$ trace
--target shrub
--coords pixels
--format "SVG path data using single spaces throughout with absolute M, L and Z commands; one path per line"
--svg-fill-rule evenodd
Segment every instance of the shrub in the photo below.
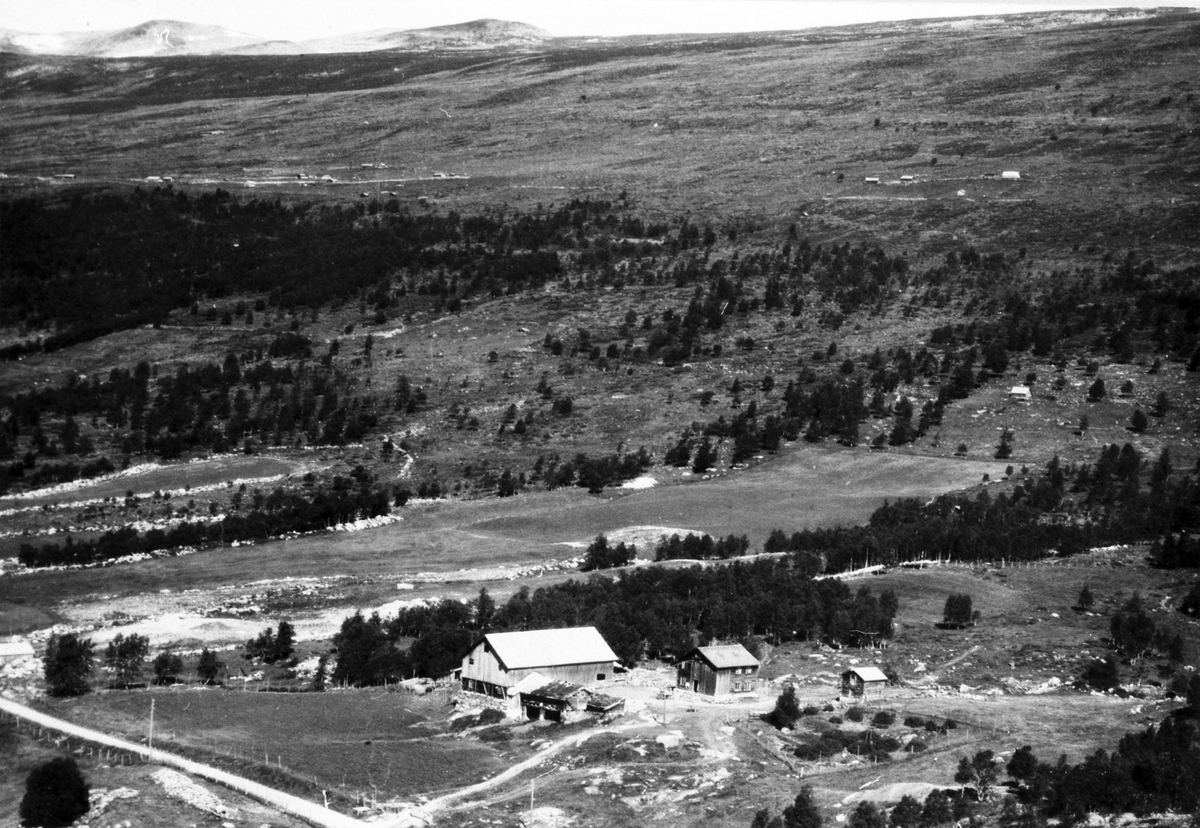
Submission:
M 864 717 L 864 712 L 862 708 L 857 706 L 855 706 L 846 711 L 846 719 L 855 722 L 861 722 Z
M 480 719 L 480 715 L 467 715 L 453 719 L 449 724 L 449 728 L 451 732 L 460 732 L 466 730 L 479 724 Z
M 895 716 L 892 712 L 886 711 L 879 711 L 872 719 L 871 725 L 878 728 L 887 728 L 893 725 L 895 721 Z
M 22 826 L 46 828 L 64 828 L 89 811 L 89 787 L 73 757 L 58 757 L 34 768 L 26 778 L 26 790 L 18 809 Z
M 495 742 L 510 741 L 512 733 L 509 728 L 501 726 L 493 726 L 482 730 L 478 734 L 478 738 L 484 742 Z
M 502 711 L 497 709 L 489 708 L 484 710 L 479 714 L 478 721 L 479 725 L 490 725 L 495 724 L 505 719 L 507 715 Z
M 800 717 L 801 711 L 795 696 L 795 687 L 788 684 L 777 698 L 775 706 L 772 711 L 763 715 L 762 719 L 777 729 L 791 728 Z
M 842 716 L 835 715 L 830 717 L 829 722 L 835 725 L 841 725 L 843 722 Z
M 906 727 L 918 729 L 924 728 L 928 724 L 926 720 L 919 716 L 910 715 L 905 718 L 903 722 Z
M 814 705 L 809 705 L 804 707 L 801 712 L 803 716 L 810 716 L 815 715 L 820 712 L 819 708 Z

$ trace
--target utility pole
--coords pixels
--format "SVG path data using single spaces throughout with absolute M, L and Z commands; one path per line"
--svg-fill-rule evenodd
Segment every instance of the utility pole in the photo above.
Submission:
M 152 697 L 151 703 L 148 742 L 148 747 L 153 748 L 153 737 L 154 717 L 155 701 Z

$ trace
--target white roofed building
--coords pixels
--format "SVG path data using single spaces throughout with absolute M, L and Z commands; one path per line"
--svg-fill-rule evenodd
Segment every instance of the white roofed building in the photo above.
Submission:
M 611 679 L 617 657 L 595 627 L 569 628 L 485 634 L 463 658 L 460 676 L 462 690 L 499 700 L 506 706 L 525 686 L 517 687 L 534 673 L 536 682 L 559 681 L 582 686 Z
M 760 661 L 740 644 L 701 647 L 697 647 L 677 665 L 677 687 L 716 697 L 734 693 L 751 693 L 757 690 Z
M 861 667 L 852 667 L 841 674 L 841 693 L 859 696 L 865 695 L 867 689 L 872 687 L 881 688 L 888 682 L 888 677 L 880 668 L 872 666 L 865 666 Z
M 0 666 L 34 658 L 36 653 L 29 641 L 19 638 L 6 641 L 0 641 Z

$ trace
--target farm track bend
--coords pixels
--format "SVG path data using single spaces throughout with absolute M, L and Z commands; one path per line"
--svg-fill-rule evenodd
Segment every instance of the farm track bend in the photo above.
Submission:
M 10 700 L 0 698 L 0 710 L 34 724 L 96 744 L 140 755 L 153 762 L 172 767 L 230 788 L 323 828 L 362 828 L 363 823 L 353 818 L 325 808 L 318 804 L 271 788 L 210 766 L 120 739 L 52 717 Z

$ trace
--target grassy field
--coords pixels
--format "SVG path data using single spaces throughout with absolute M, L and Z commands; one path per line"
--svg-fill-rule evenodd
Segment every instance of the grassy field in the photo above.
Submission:
M 441 721 L 450 710 L 444 691 L 425 698 L 384 690 L 330 691 L 322 694 L 260 693 L 205 689 L 184 691 L 104 692 L 52 706 L 57 714 L 142 743 L 148 734 L 150 701 L 154 701 L 155 742 L 168 750 L 173 742 L 275 766 L 351 797 L 358 791 L 385 797 L 409 797 L 468 784 L 503 767 L 494 750 L 478 744 L 434 737 L 445 729 Z
M 267 578 L 350 575 L 363 583 L 346 585 L 350 600 L 394 596 L 394 582 L 420 574 L 533 563 L 579 555 L 577 544 L 629 527 L 652 526 L 701 532 L 747 534 L 757 549 L 774 527 L 786 530 L 863 522 L 885 499 L 908 496 L 924 498 L 976 484 L 985 472 L 997 477 L 1004 470 L 999 461 L 982 461 L 820 447 L 797 447 L 748 471 L 654 489 L 594 497 L 577 488 L 511 498 L 412 505 L 402 510 L 403 522 L 370 531 L 313 535 L 252 546 L 215 549 L 198 554 L 101 569 L 22 575 L 19 582 L 22 595 L 43 606 L 65 601 L 77 602 L 97 593 L 112 596 L 246 583 Z
M 124 498 L 130 490 L 138 497 L 146 497 L 158 491 L 172 492 L 176 495 L 183 495 L 195 488 L 221 486 L 236 480 L 281 476 L 295 472 L 299 467 L 295 461 L 271 456 L 232 455 L 189 463 L 167 465 L 130 474 L 124 474 L 93 482 L 82 482 L 66 490 L 43 494 L 33 493 L 23 498 L 0 498 L 0 509 L 20 508 L 101 498 Z

